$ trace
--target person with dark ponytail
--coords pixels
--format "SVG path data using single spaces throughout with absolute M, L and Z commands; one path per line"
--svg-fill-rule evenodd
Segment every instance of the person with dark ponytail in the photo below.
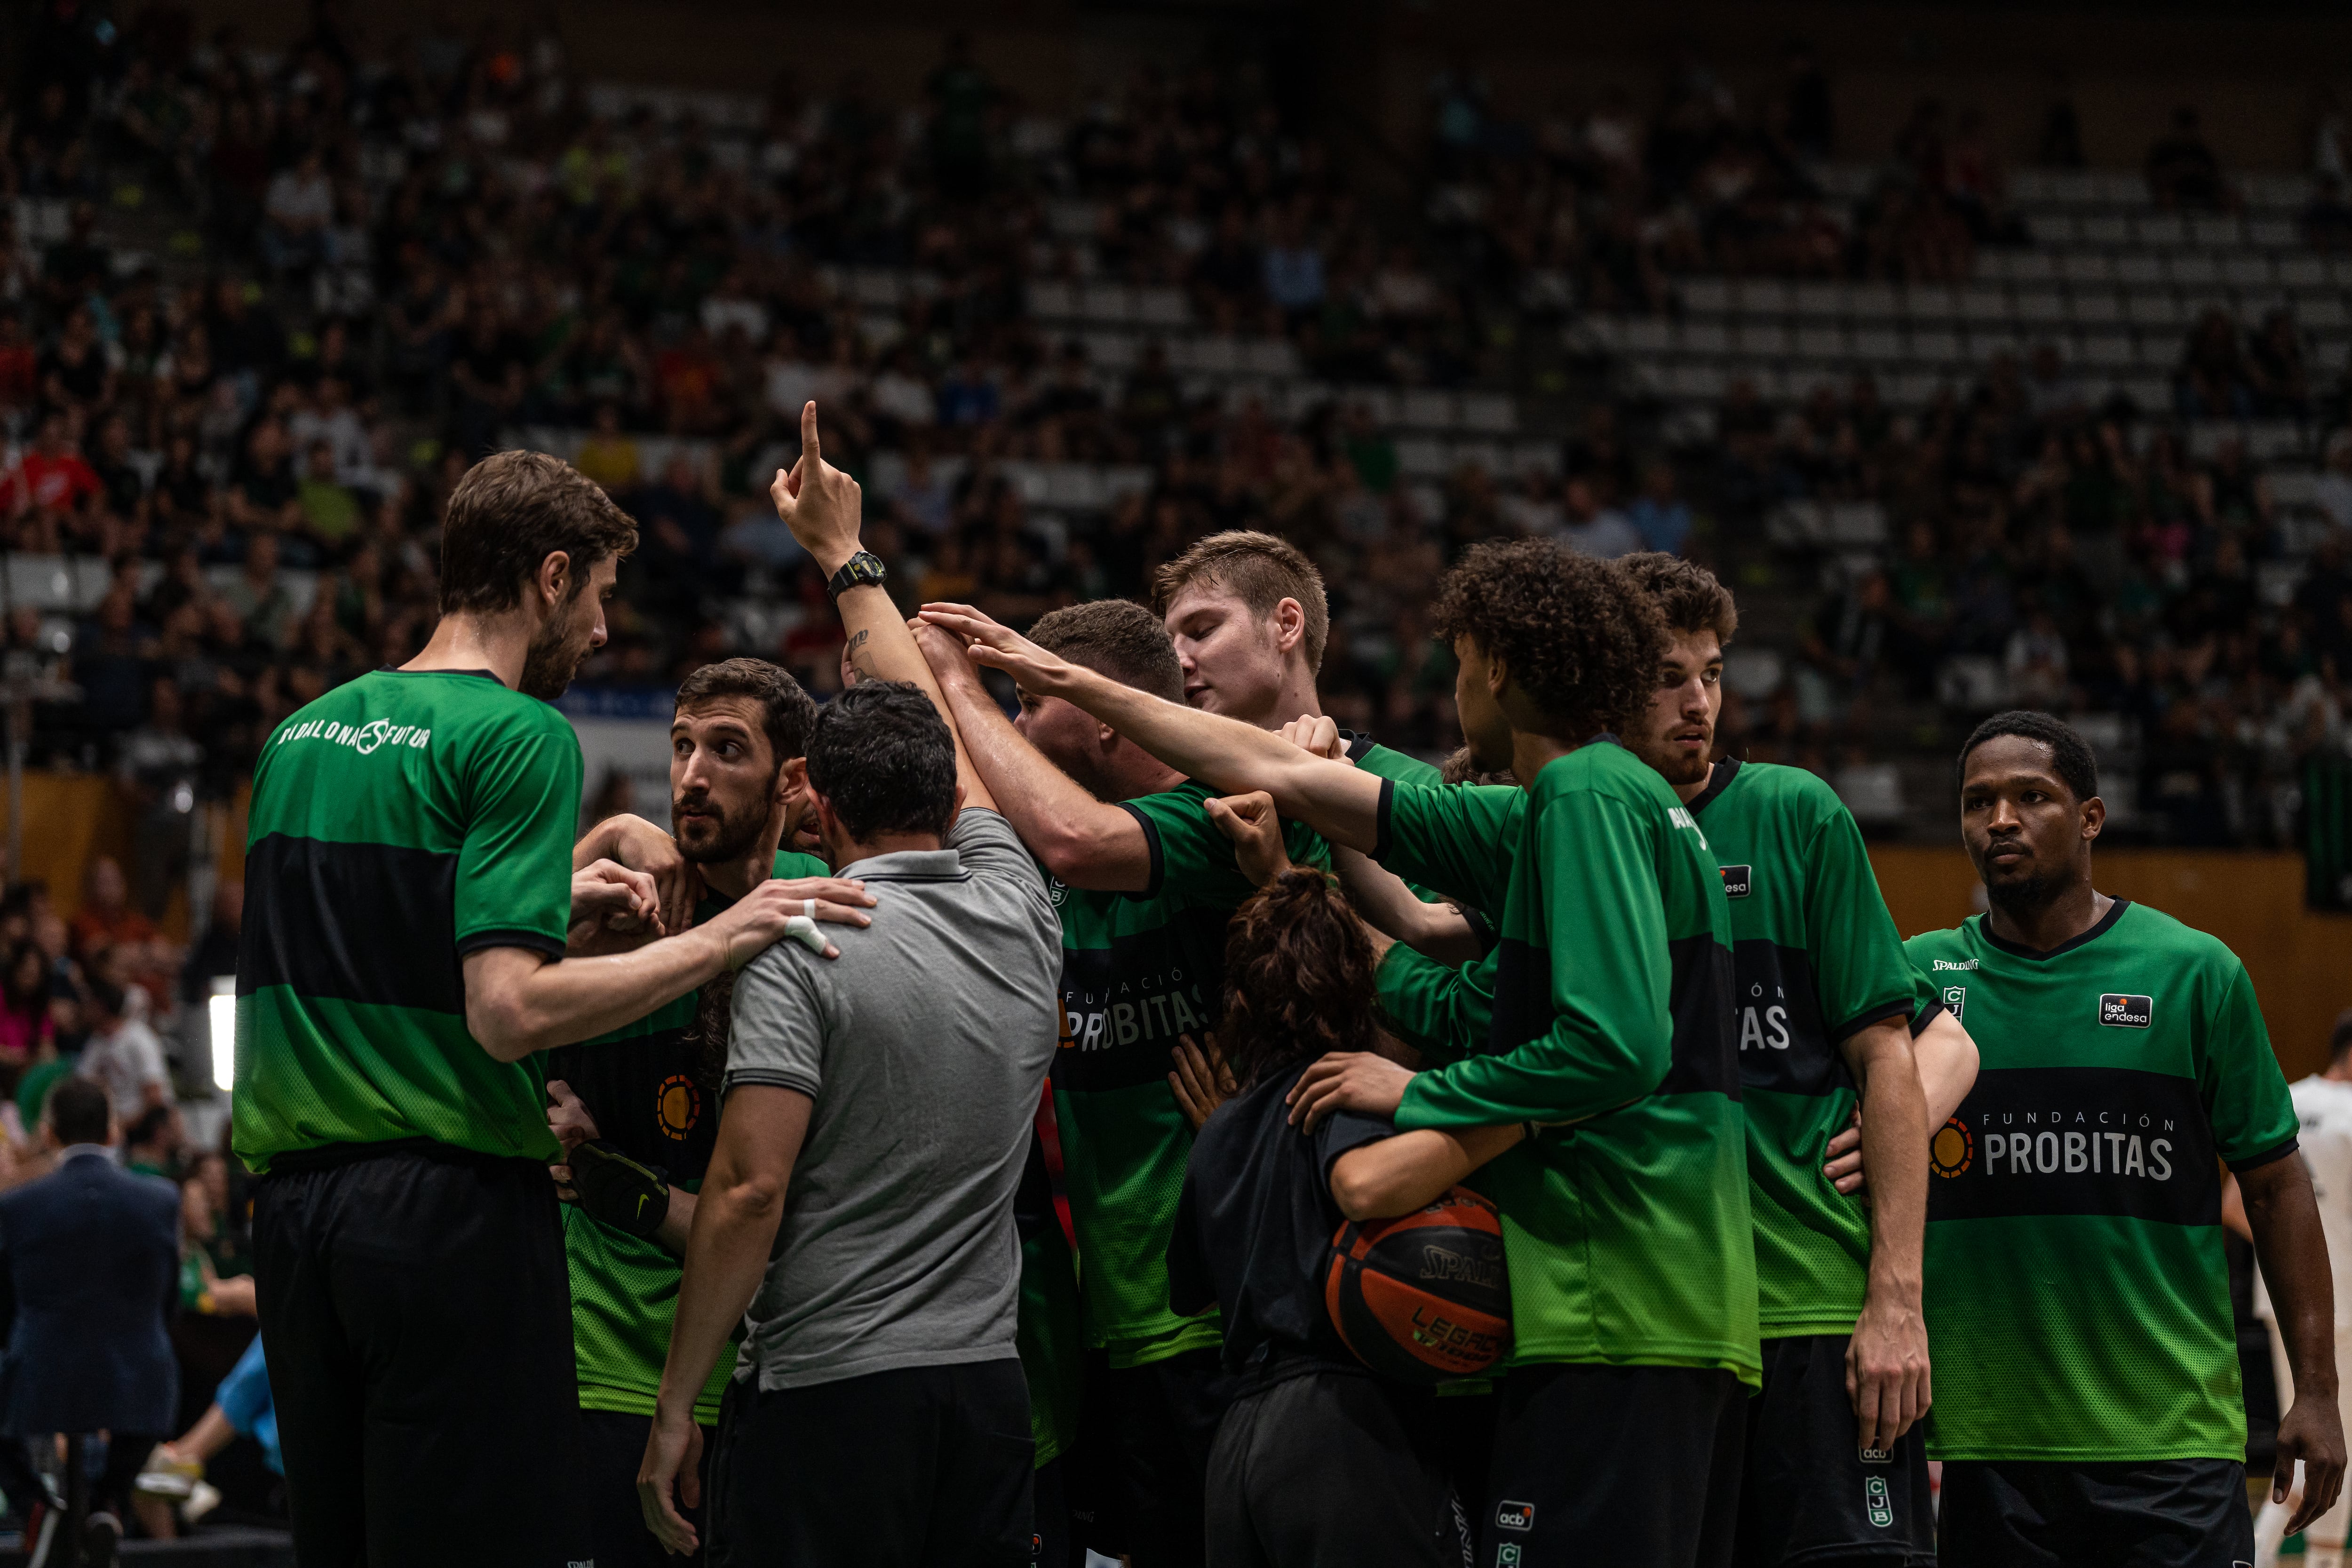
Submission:
M 1411 1214 L 1521 1138 L 1519 1127 L 1394 1132 L 1388 1120 L 1338 1110 L 1310 1131 L 1292 1124 L 1288 1096 L 1306 1068 L 1328 1052 L 1405 1052 L 1376 1026 L 1372 978 L 1386 940 L 1362 924 L 1329 877 L 1289 865 L 1270 796 L 1261 794 L 1208 802 L 1208 814 L 1236 844 L 1238 862 L 1261 889 L 1236 910 L 1228 927 L 1223 1019 L 1216 1039 L 1239 1090 L 1210 1115 L 1192 1146 L 1169 1255 L 1171 1308 L 1182 1314 L 1222 1311 L 1223 1370 L 1236 1384 L 1208 1461 L 1207 1560 L 1235 1568 L 1274 1568 L 1343 1562 L 1370 1568 L 1456 1568 L 1465 1558 L 1466 1521 L 1454 1505 L 1433 1393 L 1379 1379 L 1350 1352 L 1328 1317 L 1321 1280 L 1331 1237 L 1342 1222 Z

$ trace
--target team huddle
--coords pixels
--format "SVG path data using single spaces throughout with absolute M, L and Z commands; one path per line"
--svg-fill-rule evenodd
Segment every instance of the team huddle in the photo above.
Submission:
M 2231 1564 L 2255 1557 L 2222 1217 L 2243 1209 L 2284 1355 L 2275 1499 L 2291 1531 L 2336 1515 L 2345 1463 L 2328 1258 L 2292 1103 L 2242 965 L 2219 941 L 2093 886 L 2102 806 L 2089 748 L 2045 714 L 2000 714 L 1971 735 L 1955 770 L 1962 835 L 1990 907 L 1953 930 L 1900 940 L 1849 812 L 1807 771 L 1713 756 L 1733 595 L 1702 567 L 1663 554 L 1601 563 L 1541 541 L 1477 545 L 1438 584 L 1432 620 L 1454 655 L 1464 749 L 1439 769 L 1335 725 L 1314 689 L 1330 620 L 1313 563 L 1271 534 L 1214 534 L 1160 568 L 1153 606 L 1108 600 L 1050 612 L 1022 635 L 958 604 L 904 617 L 860 542 L 858 486 L 824 461 L 813 403 L 776 510 L 828 578 L 845 636 L 845 691 L 822 707 L 776 666 L 730 658 L 684 680 L 672 729 L 671 828 L 624 816 L 575 837 L 583 764 L 569 723 L 550 706 L 593 648 L 634 526 L 596 487 L 552 458 L 501 453 L 470 469 L 447 508 L 439 627 L 417 658 L 341 686 L 285 721 L 256 770 L 238 979 L 235 1148 L 255 1173 L 256 1279 L 299 1557 L 307 1564 L 712 1564 L 1582 1565 Z M 983 671 L 1010 675 L 1021 710 L 1008 719 Z

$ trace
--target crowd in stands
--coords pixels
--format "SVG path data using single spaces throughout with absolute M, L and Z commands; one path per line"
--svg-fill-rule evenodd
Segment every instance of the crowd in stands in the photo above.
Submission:
M 553 23 L 373 41 L 331 5 L 295 46 L 266 57 L 156 5 L 106 41 L 59 11 L 7 122 L 0 190 L 71 205 L 64 236 L 37 246 L 0 219 L 0 413 L 16 440 L 0 490 L 0 533 L 10 550 L 113 561 L 112 588 L 78 620 L 20 605 L 0 629 L 0 673 L 31 682 L 32 763 L 113 769 L 134 797 L 144 867 L 184 855 L 188 799 L 226 796 L 278 718 L 354 672 L 413 654 L 435 619 L 436 522 L 452 484 L 484 449 L 549 428 L 642 522 L 607 646 L 583 680 L 655 686 L 732 651 L 778 657 L 820 693 L 837 687 L 836 634 L 815 573 L 774 520 L 763 493 L 808 396 L 825 405 L 830 453 L 866 480 L 871 534 L 903 599 L 964 598 L 1013 622 L 1079 598 L 1146 593 L 1151 568 L 1212 530 L 1263 525 L 1308 547 L 1331 583 L 1336 631 L 1322 686 L 1342 721 L 1429 754 L 1451 745 L 1450 656 L 1425 635 L 1426 589 L 1462 544 L 1496 532 L 1547 531 L 1603 554 L 1647 544 L 1735 562 L 1765 552 L 1765 519 L 1790 499 L 1878 500 L 1895 521 L 1893 561 L 1841 586 L 1792 650 L 1799 677 L 1731 715 L 1731 737 L 1828 770 L 1874 744 L 1873 696 L 1925 695 L 1948 655 L 1994 659 L 2019 697 L 2126 712 L 2200 765 L 2161 769 L 2173 832 L 2198 842 L 2285 837 L 2298 760 L 2343 733 L 2342 545 L 2330 543 L 2286 606 L 2256 591 L 2284 545 L 2261 479 L 2239 454 L 2200 463 L 2146 411 L 2101 405 L 2048 355 L 1996 363 L 1917 416 L 1882 406 L 1866 378 L 1785 415 L 1735 388 L 1706 448 L 1675 450 L 1640 402 L 1594 401 L 1560 442 L 1558 464 L 1460 466 L 1439 483 L 1402 471 L 1397 437 L 1347 395 L 1283 410 L 1172 368 L 1178 334 L 1282 345 L 1297 373 L 1336 388 L 1496 386 L 1494 312 L 1672 309 L 1674 279 L 1690 270 L 1929 281 L 1964 277 L 1978 249 L 2028 241 L 1982 114 L 1923 103 L 1858 205 L 1831 202 L 1810 173 L 1840 142 L 1827 78 L 1809 49 L 1793 47 L 1779 90 L 1748 106 L 1695 58 L 1649 113 L 1623 91 L 1520 125 L 1462 71 L 1433 83 L 1427 230 L 1376 222 L 1320 144 L 1286 121 L 1248 69 L 1146 71 L 1065 123 L 1037 120 L 951 39 L 913 110 L 883 104 L 854 76 L 816 97 L 785 75 L 746 123 L 594 94 L 570 71 Z M 2294 321 L 2205 320 L 2183 346 L 2177 415 L 2341 419 L 2341 390 L 2309 363 Z M 1118 367 L 1030 307 L 1029 289 L 1086 279 L 1178 290 L 1192 323 L 1161 322 Z M 192 218 L 201 263 L 114 255 L 98 237 L 102 206 L 126 181 Z M 2191 114 L 2150 153 L 2151 188 L 2182 207 L 2231 199 Z M 1073 461 L 1139 476 L 1087 508 L 1041 507 L 1013 470 Z M 2042 162 L 2080 163 L 2080 130 L 2061 102 L 2042 137 Z

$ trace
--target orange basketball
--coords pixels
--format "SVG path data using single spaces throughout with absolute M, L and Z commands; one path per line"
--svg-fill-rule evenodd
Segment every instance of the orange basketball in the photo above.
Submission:
M 1501 1227 L 1495 1205 L 1459 1185 L 1414 1214 L 1386 1220 L 1342 1224 L 1333 1237 L 1325 1282 L 1327 1310 L 1343 1342 L 1373 1372 L 1399 1381 L 1429 1384 L 1480 1373 L 1507 1353 L 1510 1339 L 1510 1308 Z

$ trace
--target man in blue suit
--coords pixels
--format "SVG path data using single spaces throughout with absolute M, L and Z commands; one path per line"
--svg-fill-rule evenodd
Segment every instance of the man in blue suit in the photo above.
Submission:
M 173 1428 L 177 1401 L 177 1369 L 167 1330 L 178 1299 L 180 1203 L 172 1183 L 119 1169 L 112 1155 L 113 1119 L 105 1090 L 90 1080 L 68 1077 L 51 1090 L 43 1120 L 43 1138 L 59 1152 L 52 1173 L 0 1196 L 0 1438 L 16 1444 L 53 1434 L 110 1433 L 109 1457 L 89 1500 L 96 1504 L 76 1544 L 86 1568 L 110 1568 L 121 1529 L 118 1513 L 148 1452 Z

